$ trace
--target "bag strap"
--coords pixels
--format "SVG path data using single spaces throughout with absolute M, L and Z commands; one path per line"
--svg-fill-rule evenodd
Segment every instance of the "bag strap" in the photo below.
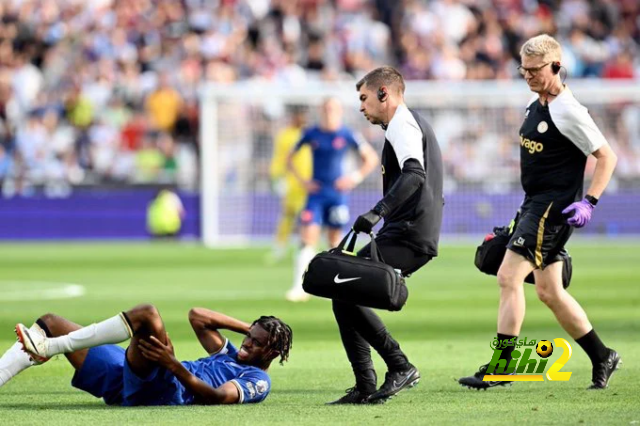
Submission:
M 345 252 L 349 254 L 353 254 L 357 238 L 357 234 L 351 229 L 345 236 L 334 250 L 340 252 Z M 349 241 L 349 237 L 352 239 Z M 347 245 L 347 241 L 350 243 Z M 347 246 L 345 250 L 346 244 Z
M 370 233 L 371 241 L 370 245 L 371 251 L 371 259 L 377 262 L 379 262 L 386 263 L 383 258 L 375 239 L 375 236 L 372 231 L 372 233 Z
M 354 255 L 355 246 L 357 239 L 358 234 L 351 229 L 345 236 L 338 245 L 333 251 L 341 252 L 349 254 Z M 370 247 L 371 251 L 371 259 L 377 262 L 387 263 L 384 260 L 376 242 L 374 233 L 372 231 L 369 235 L 371 239 Z M 347 240 L 349 242 L 347 246 L 347 244 Z M 352 238 L 349 240 L 350 236 Z M 345 249 L 345 244 L 347 247 Z

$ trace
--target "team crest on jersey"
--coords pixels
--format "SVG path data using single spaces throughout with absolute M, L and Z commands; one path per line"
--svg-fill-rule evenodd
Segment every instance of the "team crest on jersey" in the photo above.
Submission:
M 337 137 L 333 139 L 332 144 L 333 148 L 337 150 L 339 150 L 345 147 L 346 145 L 346 140 L 342 137 Z
M 264 380 L 258 380 L 256 384 L 256 390 L 258 394 L 264 394 L 268 389 L 268 383 Z
M 545 133 L 548 129 L 549 127 L 547 122 L 546 121 L 542 121 L 538 124 L 537 129 L 537 131 L 542 134 L 543 133 Z

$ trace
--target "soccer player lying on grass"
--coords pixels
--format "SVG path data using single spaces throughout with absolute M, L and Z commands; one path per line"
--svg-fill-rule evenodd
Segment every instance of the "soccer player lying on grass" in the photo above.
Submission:
M 28 367 L 44 363 L 55 355 L 64 354 L 76 371 L 71 382 L 73 386 L 104 399 L 107 404 L 129 406 L 251 403 L 264 401 L 272 386 L 267 371 L 274 358 L 280 357 L 280 364 L 287 360 L 292 341 L 292 329 L 276 317 L 262 316 L 251 324 L 206 309 L 196 308 L 189 311 L 189 320 L 201 344 L 210 356 L 191 362 L 181 362 L 176 359 L 173 346 L 157 309 L 151 305 L 140 305 L 128 311 L 98 323 L 83 327 L 53 314 L 44 315 L 30 328 L 18 323 L 15 330 L 19 341 L 0 358 L 0 386 Z M 220 333 L 221 328 L 246 335 L 239 350 Z M 114 344 L 131 339 L 128 350 Z

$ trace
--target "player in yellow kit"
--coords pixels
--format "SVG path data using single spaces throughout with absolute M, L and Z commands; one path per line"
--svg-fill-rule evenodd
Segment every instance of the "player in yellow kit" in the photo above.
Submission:
M 307 195 L 306 190 L 300 182 L 287 168 L 287 157 L 295 145 L 301 138 L 302 130 L 306 123 L 306 111 L 301 107 L 294 107 L 291 112 L 290 124 L 279 132 L 274 143 L 274 151 L 270 169 L 270 177 L 275 191 L 282 197 L 281 214 L 276 233 L 274 247 L 267 260 L 270 264 L 281 260 L 285 255 L 290 237 L 296 225 L 299 214 L 306 202 Z M 297 152 L 293 159 L 293 164 L 298 173 L 303 176 L 305 180 L 311 179 L 312 171 L 312 158 L 309 146 Z

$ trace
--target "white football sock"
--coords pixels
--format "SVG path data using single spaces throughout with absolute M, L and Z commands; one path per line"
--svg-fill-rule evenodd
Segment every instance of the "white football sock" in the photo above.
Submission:
M 316 253 L 314 247 L 310 246 L 303 246 L 298 255 L 296 259 L 296 263 L 294 266 L 294 278 L 293 282 L 292 291 L 304 291 L 302 285 L 302 278 L 305 271 L 308 265 L 315 255 Z
M 18 374 L 33 365 L 33 362 L 30 357 L 22 349 L 22 345 L 20 342 L 16 342 L 10 349 L 8 349 L 0 359 L 0 387 L 1 387 Z M 44 332 L 38 324 L 33 324 L 30 329 L 32 331 L 44 334 Z
M 72 332 L 64 336 L 48 339 L 47 358 L 62 353 L 68 353 L 87 348 L 108 344 L 115 344 L 130 339 L 133 333 L 124 317 L 123 312 L 113 317 L 99 323 L 95 323 Z
M 13 377 L 32 365 L 32 362 L 30 358 L 22 349 L 22 345 L 20 342 L 16 342 L 10 349 L 6 351 L 0 359 L 0 387 L 7 383 Z

